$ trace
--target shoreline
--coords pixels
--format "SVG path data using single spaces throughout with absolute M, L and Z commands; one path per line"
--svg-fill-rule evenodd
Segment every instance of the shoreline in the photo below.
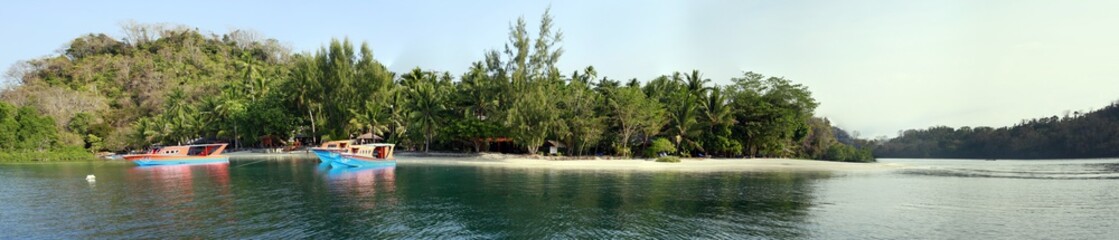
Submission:
M 906 164 L 890 163 L 858 163 L 800 159 L 770 158 L 682 158 L 680 163 L 666 163 L 656 162 L 651 159 L 602 157 L 587 156 L 583 157 L 566 157 L 532 156 L 517 154 L 483 153 L 437 153 L 404 152 L 396 154 L 397 164 L 414 165 L 474 166 L 519 169 L 589 170 L 606 171 L 667 171 L 690 172 L 761 172 L 784 171 L 812 171 L 823 172 L 842 171 L 846 172 L 851 171 L 859 172 L 892 170 L 904 168 Z M 230 158 L 288 157 L 315 158 L 313 154 L 300 151 L 284 153 L 261 153 L 243 152 L 229 153 Z
M 905 164 L 887 163 L 855 163 L 812 160 L 767 158 L 743 159 L 703 159 L 689 158 L 681 159 L 681 163 L 668 163 L 656 162 L 651 159 L 574 160 L 550 160 L 521 157 L 512 157 L 489 159 L 485 156 L 467 159 L 445 159 L 434 157 L 397 157 L 398 164 L 437 165 L 495 167 L 518 169 L 584 170 L 609 171 L 665 171 L 688 172 L 762 172 L 785 171 L 804 171 L 827 172 L 842 171 L 846 172 L 853 171 L 857 172 L 891 170 L 904 168 Z
M 580 157 L 534 156 L 519 154 L 481 153 L 457 153 L 435 152 L 431 153 L 413 152 L 404 152 L 396 154 L 397 165 L 431 165 L 454 166 L 472 166 L 492 168 L 551 170 L 614 171 L 700 172 L 776 172 L 783 171 L 836 172 L 858 172 L 885 171 L 905 168 L 909 165 L 897 163 L 858 163 L 800 159 L 772 158 L 682 158 L 680 163 L 668 163 L 656 162 L 652 159 L 585 156 Z M 317 159 L 313 153 L 302 151 L 275 153 L 267 153 L 248 151 L 224 153 L 232 160 L 250 158 L 293 159 Z M 124 162 L 95 158 L 89 160 L 61 161 L 2 162 L 6 164 L 32 164 L 88 162 Z

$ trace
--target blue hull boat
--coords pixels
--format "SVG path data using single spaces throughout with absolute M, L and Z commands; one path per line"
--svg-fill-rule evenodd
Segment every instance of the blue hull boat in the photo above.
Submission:
M 373 167 L 371 168 L 380 167 L 395 166 L 397 161 L 393 160 L 379 159 L 374 160 L 370 159 L 364 159 L 352 157 L 343 156 L 332 162 L 331 161 L 331 166 L 335 168 L 350 168 L 354 167 L 359 168 Z
M 328 163 L 338 160 L 340 156 L 340 153 L 348 151 L 349 147 L 353 144 L 353 140 L 341 140 L 337 141 L 330 141 L 322 143 L 319 147 L 310 148 L 314 153 L 321 161 L 321 162 Z
M 340 158 L 340 154 L 338 151 L 322 149 L 312 149 L 313 153 L 319 158 L 321 162 L 327 163 L 331 163 L 338 160 Z

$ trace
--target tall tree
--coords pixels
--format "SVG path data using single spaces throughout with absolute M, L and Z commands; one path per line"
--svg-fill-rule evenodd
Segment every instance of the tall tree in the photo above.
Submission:
M 747 153 L 752 156 L 790 157 L 795 155 L 798 150 L 795 143 L 805 137 L 808 129 L 805 124 L 818 104 L 811 96 L 810 92 L 803 85 L 795 84 L 784 78 L 772 77 L 767 78 L 763 75 L 747 71 L 742 78 L 733 78 L 734 84 L 734 95 L 731 102 L 733 107 L 739 110 L 736 117 L 738 135 L 743 136 L 743 140 Z
M 550 134 L 566 135 L 566 125 L 559 123 L 557 101 L 548 97 L 548 93 L 556 91 L 564 80 L 555 66 L 563 50 L 557 46 L 562 39 L 560 31 L 552 32 L 552 19 L 549 9 L 542 15 L 538 38 L 535 41 L 534 48 L 530 50 L 529 45 L 532 41 L 528 35 L 524 18 L 518 18 L 516 24 L 510 27 L 509 40 L 505 50 L 507 56 L 505 73 L 510 74 L 511 83 L 506 92 L 509 97 L 508 108 L 505 112 L 505 125 L 514 141 L 525 148 L 529 153 L 534 154 Z
M 488 148 L 489 138 L 497 137 L 501 122 L 498 120 L 501 89 L 501 84 L 489 76 L 486 67 L 482 62 L 474 62 L 468 71 L 461 76 L 461 81 L 455 86 L 453 111 L 457 118 L 453 118 L 448 130 L 451 137 L 471 144 L 475 152 L 480 152 Z
M 307 113 L 303 119 L 304 123 L 310 128 L 310 135 L 316 140 L 318 136 L 318 125 L 323 122 L 317 121 L 315 113 L 321 111 L 325 99 L 321 81 L 322 81 L 321 70 L 315 60 L 315 56 L 303 54 L 298 54 L 292 57 L 293 64 L 289 79 L 285 82 L 283 87 L 284 91 L 291 94 L 291 103 L 301 115 Z
M 549 133 L 561 132 L 565 126 L 560 123 L 559 114 L 555 100 L 551 95 L 557 90 L 554 85 L 543 81 L 530 83 L 524 90 L 514 93 L 515 102 L 511 105 L 507 116 L 506 125 L 513 141 L 524 147 L 529 154 L 536 154 L 538 148 L 543 145 Z
M 409 115 L 410 123 L 422 134 L 424 150 L 425 152 L 429 151 L 431 141 L 434 139 L 439 127 L 441 127 L 447 108 L 445 101 L 447 96 L 436 79 L 435 73 L 431 72 L 425 72 L 419 68 L 415 68 L 411 71 L 403 75 L 403 81 L 409 88 L 409 109 L 413 111 Z
M 614 147 L 616 153 L 625 156 L 629 156 L 632 152 L 630 148 L 636 134 L 644 132 L 645 135 L 656 135 L 651 131 L 658 131 L 663 125 L 665 121 L 664 110 L 661 104 L 653 99 L 648 99 L 641 90 L 635 87 L 624 87 L 618 89 L 612 93 L 608 103 L 612 111 L 613 121 L 619 129 L 619 137 Z
M 598 143 L 606 130 L 605 117 L 596 110 L 597 106 L 601 101 L 602 95 L 590 88 L 589 79 L 593 78 L 595 73 L 593 67 L 587 67 L 584 74 L 574 71 L 571 82 L 563 88 L 563 98 L 560 104 L 563 124 L 566 124 L 569 133 L 565 139 L 571 155 L 578 155 L 583 154 L 585 149 Z
M 741 153 L 741 143 L 733 138 L 731 127 L 735 122 L 732 110 L 724 93 L 723 87 L 716 86 L 712 88 L 708 95 L 703 99 L 701 107 L 701 125 L 705 127 L 702 139 L 703 144 L 703 148 L 706 152 L 725 155 L 737 155 Z

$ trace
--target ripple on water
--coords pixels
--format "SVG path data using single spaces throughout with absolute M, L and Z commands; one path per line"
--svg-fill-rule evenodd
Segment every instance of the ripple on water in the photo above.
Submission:
M 934 176 L 982 178 L 1040 179 L 1061 180 L 1094 180 L 1119 179 L 1119 164 L 1113 163 L 1041 164 L 1034 164 L 1026 162 L 1016 164 L 998 165 L 992 166 L 974 165 L 952 166 L 939 166 L 901 170 L 903 174 Z

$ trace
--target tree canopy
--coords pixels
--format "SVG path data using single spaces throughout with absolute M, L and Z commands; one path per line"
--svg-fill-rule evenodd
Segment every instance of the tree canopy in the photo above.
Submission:
M 205 34 L 189 27 L 128 23 L 121 39 L 104 34 L 90 34 L 73 39 L 61 54 L 27 61 L 14 67 L 17 85 L 0 93 L 0 99 L 9 104 L 3 116 L 35 110 L 43 115 L 23 124 L 18 117 L 8 117 L 3 127 L 30 125 L 43 132 L 25 136 L 6 131 L 3 138 L 25 138 L 0 147 L 25 148 L 24 141 L 83 147 L 91 151 L 121 151 L 143 148 L 152 144 L 180 144 L 202 139 L 236 143 L 235 147 L 260 146 L 275 138 L 288 145 L 297 140 L 316 142 L 327 139 L 344 139 L 369 132 L 408 149 L 424 151 L 502 151 L 535 154 L 548 140 L 565 143 L 565 155 L 607 155 L 631 156 L 649 153 L 648 149 L 685 156 L 752 157 L 791 157 L 857 161 L 872 161 L 855 148 L 836 140 L 829 121 L 812 117 L 818 104 L 807 87 L 783 78 L 748 72 L 724 85 L 716 85 L 699 70 L 673 72 L 644 82 L 634 79 L 623 81 L 600 75 L 593 65 L 567 73 L 557 66 L 563 55 L 563 32 L 556 27 L 549 10 L 544 12 L 534 33 L 523 16 L 512 23 L 503 49 L 485 51 L 484 58 L 469 64 L 462 73 L 416 67 L 406 73 L 392 73 L 374 57 L 372 46 L 335 38 L 314 52 L 293 53 L 273 40 L 246 30 L 222 34 Z

